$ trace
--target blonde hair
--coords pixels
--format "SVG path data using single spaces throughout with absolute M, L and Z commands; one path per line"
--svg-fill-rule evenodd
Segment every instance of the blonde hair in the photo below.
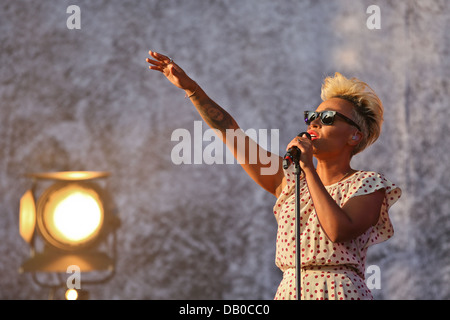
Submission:
M 365 83 L 356 78 L 352 78 L 348 79 L 336 71 L 334 77 L 325 77 L 321 90 L 321 99 L 324 101 L 333 98 L 340 98 L 349 101 L 354 105 L 353 112 L 353 119 L 361 128 L 363 136 L 360 142 L 353 150 L 352 156 L 362 151 L 377 140 L 381 132 L 381 128 L 383 120 L 383 106 L 381 101 L 373 90 Z

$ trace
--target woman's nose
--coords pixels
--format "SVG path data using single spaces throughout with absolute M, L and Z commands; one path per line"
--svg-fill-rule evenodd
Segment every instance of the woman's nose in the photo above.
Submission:
M 309 126 L 307 127 L 310 128 L 316 128 L 321 127 L 321 124 L 319 116 L 318 118 L 317 118 L 310 122 Z

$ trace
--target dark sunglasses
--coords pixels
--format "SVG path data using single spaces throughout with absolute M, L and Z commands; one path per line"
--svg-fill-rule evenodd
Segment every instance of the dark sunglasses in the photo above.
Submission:
M 324 111 L 320 112 L 308 111 L 304 111 L 305 121 L 305 122 L 308 126 L 311 122 L 320 117 L 321 123 L 324 125 L 332 125 L 336 116 L 338 116 L 345 121 L 351 125 L 355 127 L 360 131 L 362 131 L 358 124 L 357 124 L 352 120 L 344 115 L 336 111 Z

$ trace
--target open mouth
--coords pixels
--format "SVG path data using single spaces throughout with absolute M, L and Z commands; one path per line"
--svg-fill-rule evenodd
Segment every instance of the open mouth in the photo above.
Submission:
M 308 131 L 309 135 L 310 134 L 312 142 L 313 141 L 319 138 L 318 134 L 316 132 L 312 131 Z

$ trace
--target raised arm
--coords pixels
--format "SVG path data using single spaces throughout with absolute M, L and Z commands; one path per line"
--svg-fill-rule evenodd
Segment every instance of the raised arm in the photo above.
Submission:
M 205 122 L 213 129 L 217 132 L 219 136 L 237 159 L 246 159 L 239 162 L 243 168 L 251 178 L 267 191 L 277 196 L 281 193 L 282 183 L 284 176 L 281 166 L 282 160 L 279 156 L 273 155 L 262 148 L 247 136 L 244 137 L 245 141 L 244 148 L 239 148 L 236 135 L 230 135 L 234 141 L 227 141 L 227 131 L 242 132 L 237 123 L 230 114 L 211 99 L 196 82 L 189 77 L 183 70 L 168 57 L 153 51 L 149 51 L 150 56 L 154 59 L 147 58 L 147 62 L 150 63 L 149 69 L 162 72 L 172 84 L 184 90 Z M 256 150 L 257 154 L 257 159 L 256 163 L 249 161 L 249 154 L 250 150 Z M 263 169 L 275 165 L 277 168 L 273 174 L 265 174 Z M 265 157 L 269 157 L 275 163 L 263 164 L 261 160 L 263 153 Z

